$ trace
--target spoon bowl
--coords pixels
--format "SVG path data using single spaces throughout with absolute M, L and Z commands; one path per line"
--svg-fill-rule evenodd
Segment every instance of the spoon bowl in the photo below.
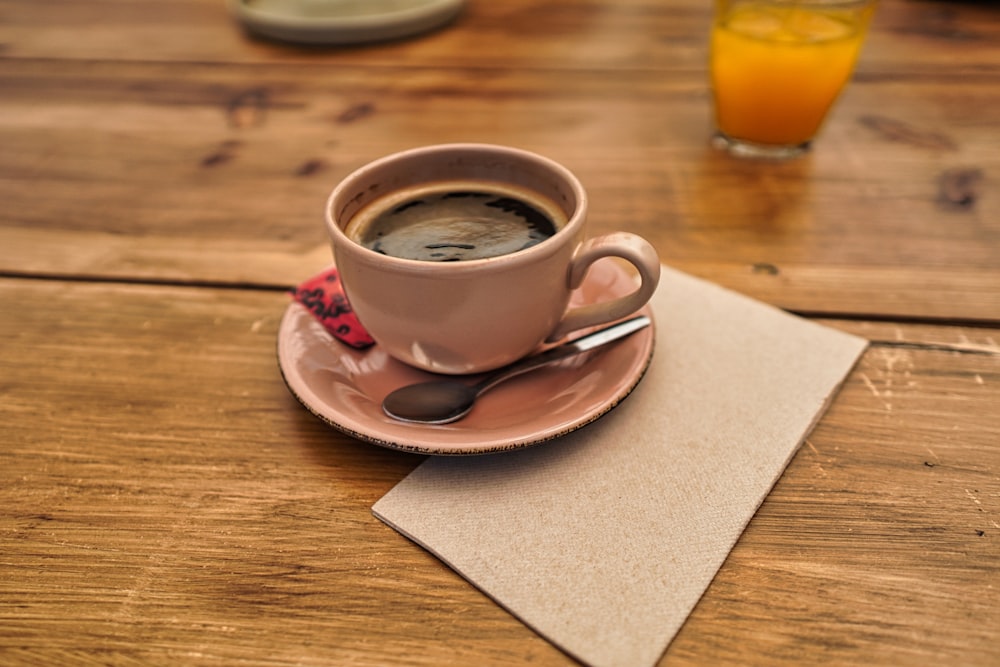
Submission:
M 453 378 L 436 380 L 408 385 L 395 390 L 386 396 L 382 403 L 383 412 L 388 416 L 399 421 L 434 425 L 447 424 L 460 420 L 472 410 L 478 397 L 491 388 L 513 377 L 565 358 L 585 352 L 625 337 L 648 326 L 651 321 L 649 317 L 641 315 L 603 328 L 597 331 L 567 342 L 494 371 L 472 384 Z

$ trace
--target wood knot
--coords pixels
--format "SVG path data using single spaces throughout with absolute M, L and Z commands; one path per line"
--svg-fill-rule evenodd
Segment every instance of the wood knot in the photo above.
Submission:
M 780 269 L 774 264 L 763 262 L 758 262 L 751 265 L 751 272 L 755 274 L 776 275 L 780 275 Z
M 356 121 L 371 115 L 375 112 L 375 104 L 368 102 L 364 102 L 352 106 L 340 113 L 336 118 L 337 124 L 348 124 Z
M 225 164 L 235 157 L 237 148 L 241 145 L 238 141 L 227 140 L 223 142 L 216 151 L 205 156 L 201 161 L 201 166 L 208 168 L 215 167 Z
M 296 175 L 302 177 L 313 175 L 323 170 L 327 167 L 327 163 L 321 159 L 310 159 L 300 165 L 296 171 Z
M 938 180 L 938 202 L 949 208 L 970 209 L 974 206 L 979 196 L 979 189 L 983 176 L 982 170 L 977 168 L 956 168 L 943 171 Z
M 918 128 L 898 120 L 878 115 L 867 115 L 859 118 L 859 122 L 889 141 L 932 150 L 956 150 L 957 146 L 951 138 L 944 134 Z
M 269 91 L 263 88 L 254 88 L 235 95 L 227 104 L 227 118 L 230 126 L 234 128 L 261 127 L 266 121 L 266 112 L 270 105 L 270 98 Z

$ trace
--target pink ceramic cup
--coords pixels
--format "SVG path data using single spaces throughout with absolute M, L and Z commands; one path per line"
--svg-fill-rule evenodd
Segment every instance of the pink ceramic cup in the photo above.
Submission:
M 414 149 L 383 157 L 355 171 L 336 187 L 328 199 L 325 216 L 335 259 L 348 298 L 360 322 L 388 354 L 412 366 L 439 373 L 466 374 L 497 368 L 527 355 L 544 342 L 554 341 L 573 331 L 623 318 L 641 308 L 651 297 L 659 280 L 660 263 L 654 248 L 641 237 L 621 231 L 586 240 L 587 195 L 578 179 L 567 168 L 542 156 L 514 148 L 481 144 L 445 144 Z M 406 259 L 378 253 L 351 239 L 344 231 L 354 215 L 379 198 L 424 184 L 472 180 L 499 183 L 533 191 L 556 203 L 565 213 L 566 222 L 549 238 L 529 248 L 493 257 L 447 262 Z M 621 257 L 634 265 L 638 273 L 637 289 L 623 297 L 567 310 L 572 292 L 583 283 L 590 264 L 603 257 Z

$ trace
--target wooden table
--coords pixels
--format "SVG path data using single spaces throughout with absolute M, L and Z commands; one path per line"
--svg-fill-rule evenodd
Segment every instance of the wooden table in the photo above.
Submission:
M 473 140 L 515 145 L 544 153 L 576 171 L 592 194 L 592 232 L 625 228 L 650 238 L 667 264 L 873 341 L 832 407 L 791 463 L 663 659 L 662 664 L 999 664 L 1000 654 L 1000 115 L 1000 10 L 995 3 L 883 0 L 857 73 L 810 156 L 787 164 L 737 160 L 711 149 L 706 57 L 709 1 L 471 0 L 453 26 L 417 39 L 353 48 L 303 48 L 251 39 L 236 25 L 222 0 L 96 0 L 75 2 L 0 0 L 0 599 L 1 664 L 386 665 L 565 665 L 571 661 L 431 556 L 373 518 L 369 507 L 423 459 L 357 442 L 326 427 L 299 406 L 282 384 L 273 350 L 288 287 L 326 266 L 330 256 L 320 218 L 327 193 L 347 172 L 380 155 L 421 144 Z

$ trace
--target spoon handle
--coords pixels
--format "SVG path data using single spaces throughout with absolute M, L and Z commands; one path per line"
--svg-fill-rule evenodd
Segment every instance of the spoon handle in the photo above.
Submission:
M 650 324 L 652 320 L 647 316 L 641 315 L 608 326 L 591 333 L 558 345 L 536 355 L 532 355 L 492 372 L 474 385 L 477 395 L 483 392 L 502 381 L 556 361 L 582 353 L 631 334 L 644 328 Z

